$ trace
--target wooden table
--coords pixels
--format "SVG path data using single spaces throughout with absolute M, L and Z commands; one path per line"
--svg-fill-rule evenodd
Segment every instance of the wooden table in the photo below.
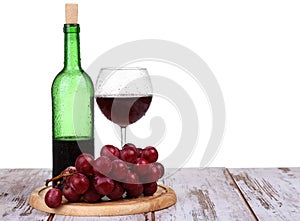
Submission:
M 187 168 L 176 170 L 167 170 L 166 176 L 160 182 L 173 188 L 177 195 L 177 203 L 173 206 L 167 209 L 159 211 L 155 211 L 155 220 L 179 221 L 212 220 L 230 221 L 235 220 L 247 221 L 248 220 L 264 220 L 268 221 L 277 220 L 291 221 L 290 220 L 300 221 L 300 168 L 280 168 L 246 169 L 208 168 L 203 169 L 197 168 Z M 45 179 L 51 177 L 51 171 L 48 169 L 0 169 L 0 220 L 28 220 L 32 221 L 36 220 L 75 221 L 82 220 L 86 221 L 99 220 L 126 221 L 151 220 L 148 216 L 144 214 L 116 217 L 73 217 L 53 215 L 38 211 L 32 208 L 28 204 L 28 198 L 32 191 L 36 188 L 43 185 Z

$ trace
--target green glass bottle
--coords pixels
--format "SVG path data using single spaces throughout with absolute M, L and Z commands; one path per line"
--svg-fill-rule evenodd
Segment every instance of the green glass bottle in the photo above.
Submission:
M 94 133 L 93 129 L 94 119 L 93 113 L 94 109 L 94 103 L 93 99 L 94 95 L 94 91 L 93 84 L 89 76 L 85 73 L 81 67 L 80 58 L 79 33 L 80 31 L 79 24 L 64 24 L 64 33 L 65 37 L 64 42 L 64 68 L 55 78 L 52 85 L 52 122 L 53 144 L 53 176 L 60 174 L 66 167 L 74 165 L 77 156 L 82 153 L 89 153 L 94 155 Z

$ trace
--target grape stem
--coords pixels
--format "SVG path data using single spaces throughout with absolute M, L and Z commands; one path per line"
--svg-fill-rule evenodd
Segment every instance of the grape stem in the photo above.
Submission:
M 76 173 L 76 171 L 75 171 L 71 169 L 70 169 L 67 174 L 64 174 L 62 173 L 56 176 L 46 180 L 45 186 L 48 186 L 49 183 L 53 181 L 56 181 L 64 177 L 67 177 L 72 175 Z

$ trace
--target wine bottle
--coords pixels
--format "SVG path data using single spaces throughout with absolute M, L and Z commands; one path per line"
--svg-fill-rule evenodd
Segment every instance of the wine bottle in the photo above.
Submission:
M 74 165 L 77 156 L 84 152 L 94 155 L 94 133 L 93 129 L 94 119 L 93 113 L 94 109 L 94 100 L 93 102 L 94 91 L 93 84 L 89 76 L 81 69 L 79 37 L 80 28 L 77 22 L 77 14 L 78 9 L 77 4 L 66 4 L 66 24 L 64 24 L 64 66 L 61 72 L 54 79 L 51 90 L 52 96 L 52 131 L 53 143 L 52 147 L 53 155 L 53 177 L 59 174 L 68 166 Z

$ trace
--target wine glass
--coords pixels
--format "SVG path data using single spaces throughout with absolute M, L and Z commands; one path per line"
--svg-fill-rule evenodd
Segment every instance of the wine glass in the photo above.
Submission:
M 95 96 L 98 106 L 107 119 L 120 126 L 121 130 L 121 148 L 126 144 L 126 127 L 129 125 L 134 123 L 144 116 L 148 109 L 152 100 L 152 84 L 148 72 L 146 68 L 130 67 L 124 67 L 118 68 L 111 67 L 113 68 L 101 68 L 96 85 Z

